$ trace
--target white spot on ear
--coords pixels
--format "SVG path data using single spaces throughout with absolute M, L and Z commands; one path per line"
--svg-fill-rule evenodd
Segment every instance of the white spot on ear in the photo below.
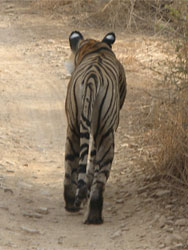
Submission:
M 75 32 L 75 33 L 72 34 L 70 38 L 73 39 L 81 36 L 79 35 L 81 34 L 79 34 Z
M 111 34 L 110 34 L 106 36 L 106 39 L 111 40 L 115 41 L 114 40 L 114 36 Z
M 75 67 L 74 64 L 71 60 L 67 60 L 69 61 L 65 61 L 64 64 L 65 67 L 69 74 L 72 74 L 74 70 Z

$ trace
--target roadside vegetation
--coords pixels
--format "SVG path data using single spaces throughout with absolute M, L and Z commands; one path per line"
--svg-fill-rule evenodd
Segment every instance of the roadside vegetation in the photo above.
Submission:
M 174 49 L 174 55 L 172 59 L 168 59 L 163 62 L 163 67 L 165 70 L 157 72 L 160 76 L 159 88 L 160 90 L 158 95 L 155 99 L 153 119 L 152 132 L 149 138 L 151 141 L 156 143 L 157 149 L 153 154 L 149 161 L 152 165 L 155 171 L 175 187 L 184 192 L 188 190 L 188 1 L 173 1 L 173 5 L 167 5 L 169 20 L 170 18 L 170 25 L 168 30 L 171 43 Z

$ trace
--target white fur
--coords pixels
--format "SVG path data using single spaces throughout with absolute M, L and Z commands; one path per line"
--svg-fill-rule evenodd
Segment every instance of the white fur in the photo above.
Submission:
M 69 74 L 73 74 L 71 73 L 73 72 L 75 67 L 73 62 L 70 60 L 67 61 L 66 62 L 65 60 L 64 65 Z
M 81 36 L 79 34 L 75 32 L 75 34 L 74 32 L 71 36 L 71 39 L 73 39 Z
M 111 34 L 110 34 L 105 37 L 109 40 L 113 40 L 114 42 L 114 36 Z

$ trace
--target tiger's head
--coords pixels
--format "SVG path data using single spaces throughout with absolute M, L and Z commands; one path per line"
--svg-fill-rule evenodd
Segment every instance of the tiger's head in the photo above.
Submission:
M 70 34 L 69 38 L 69 42 L 71 50 L 71 55 L 68 61 L 65 62 L 65 66 L 69 73 L 71 74 L 74 70 L 75 69 L 75 65 L 79 64 L 83 57 L 91 52 L 101 48 L 101 47 L 110 49 L 112 48 L 112 44 L 114 43 L 116 38 L 114 33 L 112 32 L 106 34 L 102 41 L 98 41 L 93 39 L 84 39 L 83 35 L 78 31 L 74 31 Z

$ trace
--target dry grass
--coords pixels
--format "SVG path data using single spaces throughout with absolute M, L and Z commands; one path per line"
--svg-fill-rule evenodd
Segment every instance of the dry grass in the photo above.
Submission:
M 40 9 L 53 10 L 55 10 L 60 6 L 64 4 L 67 4 L 65 3 L 69 1 L 55 0 L 35 0 L 37 1 L 33 1 L 34 6 L 35 6 Z
M 50 12 L 51 13 L 58 13 L 62 15 L 67 14 L 74 15 L 78 15 L 78 18 L 82 18 L 80 14 L 84 12 L 89 12 L 90 7 L 91 8 L 93 9 L 93 1 L 91 0 L 80 0 L 76 1 L 72 0 L 33 0 L 33 3 L 34 7 L 39 9 L 40 10 L 46 10 Z M 76 18 L 76 16 L 73 17 Z M 72 17 L 70 20 L 71 21 Z
M 164 21 L 164 17 L 167 11 L 165 5 L 172 2 L 169 0 L 111 0 L 106 1 L 94 0 L 96 1 L 88 0 L 80 0 L 76 1 L 70 0 L 33 0 L 35 6 L 41 10 L 46 10 L 61 13 L 62 15 L 67 14 L 72 14 L 74 18 L 70 18 L 70 22 L 74 21 L 83 25 L 87 26 L 91 26 L 97 28 L 102 28 L 102 27 L 114 29 L 118 29 L 138 30 L 143 29 L 146 31 L 155 31 L 166 29 L 168 21 Z
M 173 180 L 188 187 L 188 113 L 183 102 L 183 98 L 178 104 L 178 109 L 172 105 L 172 107 L 166 104 L 162 106 L 157 117 L 158 118 L 157 123 L 157 128 L 153 134 L 153 138 L 158 145 L 159 145 L 159 149 L 156 153 L 155 157 L 154 166 L 156 171 L 169 180 Z
M 188 6 L 187 5 L 187 0 L 126 0 L 94 0 L 96 1 L 88 0 L 80 0 L 76 1 L 72 0 L 32 0 L 35 7 L 41 10 L 47 10 L 51 12 L 60 14 L 62 16 L 66 14 L 70 17 L 69 20 L 71 22 L 78 23 L 84 26 L 90 26 L 93 28 L 103 28 L 119 29 L 124 30 L 139 31 L 158 33 L 163 33 L 171 30 L 172 22 L 177 31 L 180 31 L 179 26 L 174 17 L 178 12 L 186 16 Z
M 178 42 L 176 53 L 176 61 L 166 61 L 165 63 L 168 67 L 168 71 L 162 75 L 164 76 L 161 86 L 162 87 L 152 99 L 153 103 L 149 107 L 142 116 L 147 117 L 145 124 L 145 128 L 148 132 L 147 143 L 149 142 L 151 146 L 155 148 L 150 157 L 146 159 L 147 165 L 153 166 L 153 169 L 156 175 L 160 175 L 176 187 L 175 183 L 182 185 L 184 190 L 188 190 L 188 107 L 188 55 L 185 51 L 188 43 L 181 39 L 181 47 Z M 151 107 L 152 105 L 152 113 L 151 111 Z
M 144 136 L 142 143 L 146 145 L 147 150 L 144 156 L 144 160 L 143 165 L 147 174 L 150 168 L 152 172 L 152 176 L 158 176 L 162 177 L 179 190 L 186 191 L 188 190 L 188 31 L 188 18 L 187 14 L 188 4 L 183 0 L 178 2 L 174 1 L 174 6 L 171 6 L 171 13 L 170 13 L 172 22 L 171 27 L 171 33 L 175 38 L 171 44 L 175 51 L 169 53 L 169 57 L 165 59 L 161 62 L 159 67 L 152 68 L 153 72 L 158 75 L 158 79 L 159 81 L 156 89 L 149 92 L 149 97 L 143 110 L 141 110 L 140 119 L 144 132 Z

